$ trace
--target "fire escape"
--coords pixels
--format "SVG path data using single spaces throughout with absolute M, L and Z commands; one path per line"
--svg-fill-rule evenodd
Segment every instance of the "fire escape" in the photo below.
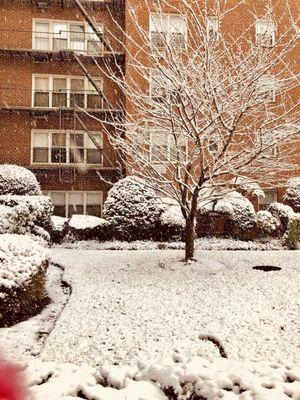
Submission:
M 115 52 L 98 27 L 97 23 L 93 17 L 91 11 L 99 9 L 109 9 L 109 13 L 115 10 L 124 11 L 125 0 L 16 0 L 16 2 L 25 3 L 29 2 L 38 9 L 45 10 L 54 5 L 60 6 L 62 9 L 66 7 L 73 7 L 77 9 L 101 44 L 103 51 L 98 54 L 84 54 L 71 49 L 55 51 L 51 50 L 43 51 L 33 49 L 16 49 L 0 48 L 0 56 L 23 58 L 33 60 L 37 62 L 58 61 L 67 61 L 76 63 L 79 67 L 90 84 L 100 97 L 103 105 L 102 109 L 89 109 L 88 113 L 95 116 L 106 114 L 108 119 L 115 116 L 123 118 L 123 112 L 122 107 L 114 108 L 89 71 L 90 66 L 99 62 L 113 62 L 120 63 L 124 68 L 124 52 Z M 71 130 L 75 131 L 77 127 L 87 135 L 98 148 L 98 144 L 94 135 L 89 130 L 81 117 L 87 113 L 82 108 L 72 107 L 45 108 L 18 106 L 8 106 L 0 103 L 0 112 L 28 112 L 35 118 L 46 118 L 46 116 L 54 113 L 59 115 L 59 129 L 64 130 L 66 126 L 72 126 Z M 59 180 L 65 182 L 72 182 L 76 180 L 76 176 L 77 166 L 74 161 L 72 168 L 64 168 L 59 162 Z M 116 167 L 109 157 L 101 150 L 102 156 L 107 166 L 103 169 L 107 171 L 118 171 L 121 169 Z

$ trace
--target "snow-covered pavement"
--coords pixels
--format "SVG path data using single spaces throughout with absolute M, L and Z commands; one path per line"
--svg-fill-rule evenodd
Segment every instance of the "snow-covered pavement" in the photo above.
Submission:
M 257 252 L 251 251 L 203 251 L 198 253 L 198 262 L 188 265 L 179 262 L 184 252 L 175 250 L 153 251 L 94 251 L 59 249 L 52 249 L 52 259 L 66 268 L 64 278 L 72 287 L 71 297 L 45 344 L 40 356 L 44 361 L 71 362 L 77 364 L 101 365 L 105 362 L 124 364 L 132 363 L 146 355 L 153 359 L 172 354 L 175 348 L 181 351 L 187 356 L 197 355 L 208 356 L 218 354 L 213 345 L 198 341 L 198 334 L 212 333 L 222 341 L 231 359 L 285 360 L 300 361 L 299 324 L 300 251 L 280 251 Z M 270 272 L 255 271 L 251 268 L 256 265 L 274 265 L 282 267 L 282 271 Z

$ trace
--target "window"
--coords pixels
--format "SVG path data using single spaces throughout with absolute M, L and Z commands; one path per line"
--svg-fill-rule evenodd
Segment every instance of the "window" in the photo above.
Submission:
M 265 189 L 264 191 L 265 197 L 259 197 L 259 208 L 260 210 L 264 210 L 268 208 L 270 204 L 277 201 L 277 193 L 276 189 Z
M 59 131 L 41 131 L 37 130 L 32 132 L 32 163 L 36 164 L 40 163 L 47 164 L 80 164 L 101 165 L 103 162 L 102 153 L 101 149 L 103 149 L 103 137 L 101 133 L 97 132 L 91 132 L 88 134 L 84 132 L 76 131 L 69 132 Z
M 33 107 L 53 107 L 57 108 L 62 107 L 73 107 L 97 109 L 103 109 L 103 99 L 99 93 L 86 77 L 79 77 L 61 76 L 33 76 Z M 92 78 L 100 91 L 102 91 L 102 79 L 98 78 Z
M 35 39 L 35 43 L 34 48 L 37 50 L 50 50 L 51 46 L 50 39 L 50 24 L 46 22 L 36 22 L 34 27 L 35 33 L 34 31 Z
M 64 217 L 70 217 L 74 214 L 83 214 L 96 216 L 101 217 L 102 213 L 102 209 L 103 197 L 102 192 L 57 192 L 51 191 L 53 192 L 46 192 L 45 194 L 51 196 L 54 206 L 54 215 Z
M 52 44 L 52 49 L 57 51 L 60 50 L 64 50 L 68 49 L 68 25 L 67 23 L 57 22 L 53 22 L 52 25 L 52 34 L 53 32 L 52 39 L 53 43 Z
M 83 22 L 82 23 L 73 21 L 58 21 L 36 20 L 33 24 L 33 48 L 37 50 L 51 50 L 56 51 L 67 50 L 71 50 L 79 52 L 86 52 L 89 54 L 96 55 L 103 52 L 103 45 L 98 36 L 88 24 Z M 98 32 L 103 35 L 103 26 L 98 24 L 97 28 Z
M 53 78 L 53 82 L 52 103 L 52 107 L 67 107 L 67 78 Z
M 151 70 L 150 81 L 150 87 L 151 99 L 155 102 L 162 102 L 167 96 L 167 80 L 163 74 L 159 69 L 153 69 Z
M 74 24 L 70 24 L 70 49 L 80 51 L 84 51 L 85 49 L 85 25 Z
M 276 95 L 276 80 L 274 76 L 268 75 L 263 75 L 258 79 L 257 86 L 257 95 L 259 100 L 264 101 L 271 102 L 275 101 Z
M 100 79 L 94 79 L 93 81 L 95 84 L 98 90 L 97 91 L 95 87 L 89 80 L 87 83 L 87 108 L 94 109 L 102 109 L 103 107 L 103 98 L 99 95 L 99 91 L 102 92 L 102 80 Z
M 70 81 L 70 106 L 72 107 L 76 107 L 85 108 L 85 79 L 83 78 L 71 78 Z
M 50 99 L 49 82 L 49 78 L 47 77 L 35 77 L 34 84 L 34 101 L 33 99 L 34 106 L 39 107 L 49 107 L 50 103 L 49 101 Z
M 219 19 L 216 17 L 207 17 L 206 26 L 207 41 L 217 41 L 219 38 Z
M 173 49 L 184 49 L 186 46 L 187 28 L 185 19 L 180 16 L 173 14 L 164 14 L 160 15 L 150 15 L 150 37 L 153 48 L 157 51 L 164 51 L 168 45 Z
M 89 26 L 87 28 L 87 52 L 90 56 L 91 55 L 99 54 L 103 52 L 103 43 L 99 38 L 99 36 L 95 34 L 94 30 Z M 98 32 L 103 36 L 103 27 L 98 25 L 97 28 Z
M 179 157 L 179 160 L 183 161 L 186 159 L 187 151 L 187 142 L 184 136 L 177 133 L 175 139 L 174 134 L 158 131 L 160 130 L 156 129 L 151 132 L 151 161 L 155 163 L 161 163 L 167 161 L 171 162 L 176 161 Z
M 274 21 L 265 19 L 262 19 L 257 21 L 255 26 L 256 30 L 256 43 L 258 46 L 267 47 L 273 47 L 275 44 L 275 25 Z

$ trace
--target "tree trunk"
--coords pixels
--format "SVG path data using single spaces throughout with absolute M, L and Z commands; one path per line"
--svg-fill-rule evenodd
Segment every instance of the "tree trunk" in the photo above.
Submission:
M 185 261 L 188 261 L 194 259 L 194 252 L 195 228 L 195 217 L 193 216 L 188 216 L 190 217 L 186 219 L 186 227 L 185 246 Z

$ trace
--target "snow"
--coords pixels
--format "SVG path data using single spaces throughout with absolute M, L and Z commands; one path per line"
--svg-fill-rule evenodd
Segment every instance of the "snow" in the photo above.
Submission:
M 185 245 L 183 242 L 165 242 L 165 243 L 150 241 L 134 241 L 130 242 L 118 241 L 111 241 L 101 242 L 93 240 L 87 241 L 65 242 L 64 243 L 55 245 L 54 248 L 59 248 L 83 250 L 145 250 L 168 249 L 184 249 Z M 283 250 L 284 247 L 279 239 L 269 239 L 266 241 L 244 241 L 227 238 L 200 238 L 195 240 L 195 248 L 198 250 Z
M 81 230 L 88 229 L 92 229 L 98 227 L 104 226 L 110 224 L 104 219 L 102 219 L 94 216 L 84 215 L 74 214 L 76 215 L 73 215 L 68 223 L 69 226 L 74 229 Z
M 59 216 L 53 216 L 55 215 L 51 216 L 51 219 L 54 230 L 61 231 L 63 231 L 64 227 L 64 226 L 68 220 L 68 218 L 61 217 Z
M 300 389 L 300 374 L 299 367 L 287 364 L 260 362 L 238 362 L 234 360 L 216 359 L 210 361 L 200 357 L 195 357 L 175 362 L 173 358 L 169 357 L 154 362 L 148 361 L 143 363 L 139 363 L 133 367 L 116 367 L 100 368 L 80 367 L 69 364 L 63 364 L 32 362 L 26 365 L 24 370 L 28 380 L 30 391 L 36 400 L 77 399 L 84 397 L 89 400 L 168 400 L 166 392 L 172 393 L 172 399 L 186 399 L 197 398 L 205 400 L 280 400 L 299 399 Z M 190 397 L 192 393 L 198 397 Z
M 268 233 L 272 233 L 274 231 L 280 226 L 280 222 L 278 218 L 273 216 L 269 211 L 265 210 L 262 210 L 257 212 L 256 217 L 257 226 L 263 231 Z
M 19 287 L 27 281 L 31 279 L 32 275 L 36 274 L 41 266 L 47 259 L 48 255 L 48 251 L 45 246 L 43 246 L 41 241 L 38 241 L 29 236 L 25 236 L 12 234 L 0 234 L 0 293 L 3 288 L 10 289 Z
M 218 356 L 218 351 L 211 343 L 198 340 L 199 334 L 212 334 L 220 338 L 231 360 L 289 360 L 299 363 L 300 355 L 298 350 L 299 312 L 298 284 L 299 280 L 300 253 L 276 251 L 257 252 L 203 251 L 197 254 L 200 260 L 187 266 L 181 262 L 182 252 L 173 250 L 132 252 L 124 250 L 120 252 L 68 250 L 52 249 L 52 260 L 65 266 L 64 279 L 73 287 L 71 296 L 40 354 L 41 360 L 73 363 L 79 365 L 132 364 L 138 359 L 166 357 L 176 349 L 188 357 L 199 356 L 210 358 Z M 257 265 L 276 265 L 282 267 L 282 271 L 270 272 L 255 271 L 251 268 Z
M 164 210 L 160 217 L 160 220 L 163 225 L 174 225 L 182 227 L 185 227 L 185 221 L 182 215 L 181 210 L 179 206 L 171 205 L 173 206 L 169 206 L 166 210 Z
M 51 263 L 47 269 L 46 275 L 47 279 L 46 284 L 47 295 L 51 298 L 51 302 L 41 313 L 30 319 L 7 328 L 0 328 L 0 355 L 9 359 L 14 362 L 24 362 L 37 356 L 41 350 L 47 337 L 53 328 L 57 319 L 67 300 L 69 294 L 67 290 L 61 285 L 61 281 L 63 270 Z
M 37 181 L 35 176 L 32 172 L 25 168 L 20 166 L 7 164 L 2 164 L 0 167 L 0 194 L 3 195 L 7 194 L 22 195 L 41 195 L 41 191 L 39 183 Z

